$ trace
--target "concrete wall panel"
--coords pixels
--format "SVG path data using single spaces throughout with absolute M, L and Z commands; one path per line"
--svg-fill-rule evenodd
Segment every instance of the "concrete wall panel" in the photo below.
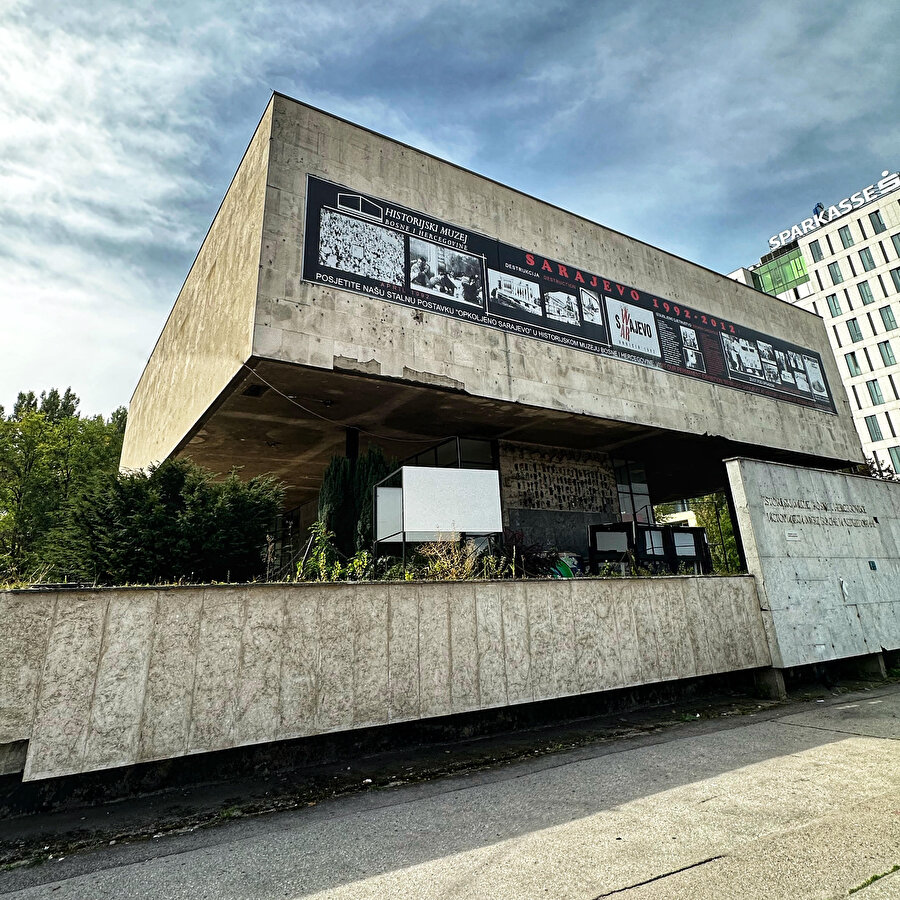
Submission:
M 774 665 L 786 668 L 900 648 L 900 483 L 752 460 L 738 459 L 726 463 L 749 571 L 757 576 L 767 637 Z
M 105 617 L 110 595 L 90 592 L 59 595 L 56 604 L 56 612 L 47 647 L 29 740 L 29 755 L 26 762 L 26 780 L 85 771 L 84 749 L 88 738 L 99 662 L 101 658 Z M 132 710 L 123 711 L 123 717 L 131 717 Z
M 33 623 L 29 632 L 17 631 L 33 657 L 42 656 L 40 686 L 8 693 L 0 710 L 0 727 L 28 742 L 26 778 L 41 778 L 276 740 L 554 698 L 770 664 L 754 582 L 748 577 L 728 579 L 683 578 L 431 583 L 262 585 L 0 595 L 0 601 Z M 4 766 L 17 765 L 25 746 L 8 742 Z M 11 685 L 12 658 L 0 658 L 0 685 Z
M 165 459 L 182 442 L 251 354 L 260 264 L 262 223 L 265 204 L 271 115 L 271 106 L 265 112 L 193 264 L 131 399 L 121 462 L 123 468 L 142 468 Z
M 55 599 L 54 595 L 35 595 L 12 593 L 0 593 L 0 705 L 0 745 L 26 740 L 31 733 L 34 709 L 50 631 L 52 627 Z

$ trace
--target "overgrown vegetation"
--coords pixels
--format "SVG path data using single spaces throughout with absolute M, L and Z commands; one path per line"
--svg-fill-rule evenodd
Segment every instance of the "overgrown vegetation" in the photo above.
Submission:
M 243 481 L 234 470 L 222 481 L 189 460 L 169 460 L 145 472 L 120 473 L 98 481 L 70 505 L 65 525 L 59 532 L 49 554 L 54 570 L 71 579 L 103 584 L 146 584 L 178 582 L 249 581 L 265 576 L 267 548 L 273 524 L 283 502 L 283 488 L 267 475 Z
M 332 536 L 332 543 L 345 560 L 371 546 L 373 538 L 372 505 L 372 493 L 374 485 L 387 477 L 396 466 L 395 462 L 387 459 L 379 447 L 371 447 L 355 460 L 343 457 L 334 456 L 324 474 L 319 496 L 318 519 Z
M 146 472 L 118 473 L 118 467 L 126 421 L 125 408 L 119 408 L 109 418 L 80 416 L 78 397 L 69 389 L 62 393 L 55 389 L 40 394 L 21 393 L 8 417 L 0 406 L 0 585 L 23 586 L 39 581 L 81 581 L 100 584 L 153 583 L 187 581 L 247 581 L 265 575 L 267 538 L 283 500 L 282 488 L 267 477 L 243 482 L 234 471 L 224 481 L 186 460 L 169 461 Z

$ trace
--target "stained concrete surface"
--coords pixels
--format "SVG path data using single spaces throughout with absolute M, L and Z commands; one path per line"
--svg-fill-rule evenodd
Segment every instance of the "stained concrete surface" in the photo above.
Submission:
M 322 900 L 379 897 L 601 898 L 839 898 L 900 862 L 900 686 L 894 685 L 723 722 L 689 725 L 639 739 L 589 746 L 462 777 L 365 793 L 270 817 L 235 822 L 218 829 L 114 847 L 0 875 L 0 894 L 12 897 L 154 897 L 227 898 L 314 897 Z M 900 878 L 894 873 L 854 894 L 862 899 L 900 897 Z
M 0 593 L 0 612 L 12 615 L 11 638 L 0 632 L 0 740 L 28 741 L 24 775 L 26 781 L 112 768 L 237 747 L 768 666 L 770 660 L 754 580 L 741 576 L 429 583 L 264 584 L 42 592 Z

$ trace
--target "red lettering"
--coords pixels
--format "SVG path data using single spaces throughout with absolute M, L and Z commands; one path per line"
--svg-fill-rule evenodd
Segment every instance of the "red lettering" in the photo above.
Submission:
M 602 284 L 605 291 L 610 292 L 611 292 L 612 289 L 610 284 L 607 280 L 603 280 Z
M 532 266 L 536 265 L 534 254 L 526 253 L 525 257 L 527 265 Z
M 640 301 L 640 296 L 638 291 L 634 289 L 632 289 L 630 293 L 631 297 L 636 301 Z
M 546 258 L 541 265 L 542 270 L 552 272 L 553 270 L 552 266 Z
M 582 275 L 580 271 L 576 270 L 576 272 L 574 278 L 575 282 L 585 283 L 585 280 Z
M 559 275 L 566 278 L 569 278 L 567 267 L 561 264 L 556 264 L 558 265 Z
M 624 296 L 625 288 L 625 287 L 616 283 L 616 288 L 621 296 Z
M 596 288 L 598 285 L 598 280 L 597 276 L 592 276 L 591 279 L 590 284 L 591 286 Z

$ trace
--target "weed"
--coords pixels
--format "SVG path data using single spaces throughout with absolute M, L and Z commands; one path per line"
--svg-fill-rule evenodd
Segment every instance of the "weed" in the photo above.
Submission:
M 895 864 L 890 869 L 885 872 L 878 874 L 872 876 L 857 886 L 848 891 L 848 896 L 860 891 L 881 879 L 900 870 L 900 864 Z

